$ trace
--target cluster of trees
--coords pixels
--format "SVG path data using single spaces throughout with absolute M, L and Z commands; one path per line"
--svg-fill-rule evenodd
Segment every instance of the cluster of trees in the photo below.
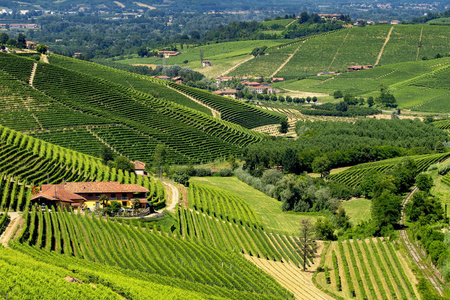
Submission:
M 396 99 L 392 93 L 388 89 L 388 87 L 381 84 L 380 87 L 380 94 L 375 100 L 372 96 L 367 98 L 367 102 L 363 97 L 358 98 L 350 94 L 346 94 L 344 95 L 342 91 L 338 90 L 333 93 L 333 98 L 338 99 L 343 98 L 343 103 L 354 106 L 359 105 L 361 106 L 367 104 L 370 108 L 376 103 L 380 104 L 380 105 L 393 108 L 397 107 Z
M 331 103 L 327 103 L 320 105 L 314 105 L 309 109 L 303 109 L 302 112 L 303 114 L 312 115 L 335 116 L 351 117 L 356 116 L 364 116 L 378 114 L 382 111 L 372 108 L 368 107 L 364 107 L 350 106 L 345 102 L 340 102 L 336 104 Z
M 17 39 L 15 39 L 11 37 L 5 32 L 3 32 L 0 36 L 0 45 L 5 45 L 13 47 L 18 47 L 16 48 L 22 49 L 26 48 L 26 37 L 23 33 L 19 33 Z
M 262 46 L 261 48 L 257 47 L 252 50 L 251 55 L 255 56 L 253 57 L 261 56 L 265 55 L 265 52 L 267 48 L 267 46 Z
M 448 10 L 446 11 L 441 13 L 437 13 L 429 12 L 424 15 L 420 17 L 416 17 L 412 19 L 412 23 L 427 23 L 427 22 L 435 19 L 444 18 L 450 18 L 450 10 Z
M 288 140 L 275 138 L 262 144 L 248 146 L 244 152 L 245 167 L 254 175 L 259 175 L 267 168 L 282 166 L 284 172 L 300 174 L 305 171 L 309 172 L 316 171 L 325 175 L 327 171 L 333 168 L 407 155 L 433 153 L 438 142 L 449 139 L 446 134 L 433 126 L 424 123 L 419 120 L 385 120 L 365 119 L 358 120 L 354 123 L 326 121 L 307 122 L 298 122 L 295 129 L 300 138 L 293 140 Z
M 263 93 L 257 93 L 248 89 L 244 88 L 237 92 L 237 97 L 241 99 L 255 100 L 264 101 L 270 101 L 284 103 L 289 103 L 302 104 L 311 102 L 315 103 L 319 100 L 316 96 L 312 97 L 308 96 L 309 97 L 303 98 L 295 97 L 272 94 L 268 94 L 266 90 L 263 90 Z

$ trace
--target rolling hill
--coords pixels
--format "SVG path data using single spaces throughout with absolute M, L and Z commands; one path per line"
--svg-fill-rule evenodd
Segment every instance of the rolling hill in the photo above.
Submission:
M 204 162 L 238 153 L 248 144 L 259 142 L 264 139 L 264 135 L 246 129 L 279 122 L 279 116 L 258 109 L 243 103 L 219 96 L 215 97 L 196 89 L 188 89 L 185 93 L 192 92 L 204 101 L 209 101 L 209 106 L 216 106 L 222 114 L 221 120 L 166 99 L 174 99 L 173 95 L 179 95 L 180 102 L 198 103 L 192 101 L 162 84 L 163 82 L 137 76 L 105 67 L 96 69 L 91 65 L 84 65 L 85 69 L 89 69 L 103 72 L 103 77 L 112 81 L 70 70 L 55 65 L 38 62 L 22 57 L 2 53 L 0 66 L 2 111 L 0 124 L 34 135 L 47 141 L 78 150 L 91 155 L 99 155 L 100 149 L 106 145 L 119 154 L 146 162 L 151 162 L 155 146 L 162 143 L 166 151 L 167 162 L 173 163 Z M 148 91 L 157 90 L 158 98 L 153 97 Z M 138 84 L 145 92 L 129 87 Z M 119 80 L 127 86 L 112 82 Z

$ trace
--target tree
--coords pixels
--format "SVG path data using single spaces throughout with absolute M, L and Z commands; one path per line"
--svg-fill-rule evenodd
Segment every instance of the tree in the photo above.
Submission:
M 372 107 L 374 104 L 374 99 L 372 96 L 368 98 L 367 103 L 369 106 L 370 107 Z
M 346 112 L 348 109 L 348 104 L 342 101 L 336 104 L 336 110 L 339 111 Z
M 322 174 L 321 175 L 321 177 L 324 177 L 328 175 L 331 169 L 332 165 L 330 161 L 327 156 L 323 155 L 325 156 L 316 157 L 312 163 L 312 166 L 313 172 Z
M 313 103 L 316 103 L 318 99 L 315 95 L 312 99 Z
M 110 204 L 107 204 L 103 211 L 103 213 L 109 215 L 109 216 L 113 216 L 117 214 L 120 210 L 122 206 L 120 202 L 116 201 L 111 201 Z
M 0 44 L 4 44 L 2 45 L 6 44 L 9 39 L 9 37 L 7 33 L 3 32 L 0 36 Z
M 428 174 L 424 173 L 421 173 L 416 177 L 415 186 L 420 190 L 428 193 L 431 189 L 433 186 L 433 181 L 432 177 Z
M 159 144 L 155 147 L 155 151 L 153 157 L 153 166 L 159 174 L 160 178 L 162 175 L 162 166 L 164 165 L 166 156 L 166 151 L 165 147 L 161 144 Z
M 306 270 L 307 259 L 314 257 L 316 253 L 318 247 L 315 240 L 315 231 L 314 227 L 309 219 L 301 219 L 300 224 L 300 231 L 299 240 L 297 243 L 297 247 L 296 251 L 300 254 L 303 259 L 303 271 L 307 271 Z
M 277 101 L 277 96 L 273 94 L 271 97 L 271 101 Z
M 127 158 L 123 156 L 118 156 L 114 158 L 114 161 L 110 161 L 108 162 L 108 166 L 112 168 L 121 169 L 125 171 L 132 172 L 134 171 L 134 164 L 129 161 L 128 158 Z
M 289 128 L 289 124 L 286 118 L 282 118 L 280 122 L 279 132 L 283 134 L 286 134 L 287 133 Z
M 306 99 L 307 102 L 310 103 L 312 99 L 309 95 Z
M 17 46 L 17 41 L 13 38 L 11 38 L 7 40 L 6 44 L 10 46 L 14 46 L 13 47 Z
M 336 99 L 344 97 L 343 96 L 343 95 L 342 91 L 338 91 L 340 90 L 336 91 L 333 93 L 333 97 Z
M 137 198 L 133 200 L 132 205 L 133 209 L 136 209 L 140 207 L 140 203 L 139 198 L 138 200 Z
M 48 50 L 48 47 L 46 45 L 42 44 L 38 44 L 36 47 L 36 51 L 42 54 L 46 54 L 47 50 Z
M 327 218 L 325 219 L 319 218 L 314 225 L 315 227 L 316 238 L 320 240 L 334 240 L 337 238 L 334 234 L 334 224 Z
M 278 101 L 282 102 L 282 104 L 285 100 L 284 96 L 280 95 L 279 97 L 278 95 Z
M 101 150 L 100 156 L 102 159 L 104 164 L 106 165 L 109 161 L 113 161 L 114 159 L 114 154 L 113 150 L 109 147 L 105 145 L 104 145 Z
M 104 208 L 106 206 L 109 199 L 109 197 L 107 195 L 103 194 L 101 196 L 100 194 L 99 201 Z
M 395 95 L 390 94 L 386 86 L 385 88 L 382 84 L 380 87 L 380 96 L 376 98 L 376 102 L 377 102 L 387 107 L 389 107 L 393 108 L 397 107 L 396 100 L 394 96 Z
M 17 47 L 21 49 L 27 48 L 26 47 L 26 38 L 24 34 L 23 33 L 19 33 L 17 41 Z
M 442 153 L 446 152 L 446 149 L 444 144 L 440 141 L 438 141 L 435 146 L 435 149 L 436 153 Z
M 399 221 L 401 217 L 401 211 L 402 207 L 401 205 L 402 201 L 402 197 L 395 194 L 388 190 L 384 190 L 380 195 L 372 200 L 372 218 L 379 231 L 381 231 L 383 227 L 391 227 Z
M 299 163 L 298 158 L 296 154 L 293 149 L 288 148 L 284 153 L 283 157 L 282 158 L 282 164 L 284 173 L 298 173 L 299 169 Z
M 411 221 L 420 221 L 423 225 L 438 221 L 443 218 L 443 211 L 442 206 L 440 202 L 436 197 L 432 196 L 426 192 L 422 191 L 417 191 L 413 196 L 411 200 L 407 205 L 405 212 Z
M 228 157 L 227 161 L 230 166 L 233 170 L 237 168 L 238 166 L 238 162 L 237 164 L 236 159 L 234 155 L 232 154 Z

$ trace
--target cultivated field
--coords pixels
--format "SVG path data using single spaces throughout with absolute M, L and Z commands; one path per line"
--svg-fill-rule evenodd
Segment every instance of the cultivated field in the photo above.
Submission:
M 333 242 L 325 255 L 324 272 L 318 273 L 316 280 L 320 286 L 337 297 L 342 297 L 346 299 L 419 299 L 418 292 L 416 288 L 417 281 L 414 276 L 410 268 L 399 252 L 395 250 L 394 243 L 378 238 L 371 238 L 363 240 L 352 240 Z

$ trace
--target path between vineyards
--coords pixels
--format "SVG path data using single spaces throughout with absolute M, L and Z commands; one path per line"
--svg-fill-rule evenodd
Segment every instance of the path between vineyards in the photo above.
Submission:
M 23 219 L 19 213 L 15 212 L 11 212 L 7 214 L 10 216 L 10 221 L 7 227 L 3 233 L 0 237 L 0 243 L 5 247 L 9 247 L 8 242 L 12 239 L 14 234 L 16 230 L 19 225 L 23 224 Z
M 212 113 L 213 117 L 215 117 L 219 119 L 221 119 L 221 113 L 213 108 L 200 101 L 189 95 L 174 88 L 170 86 L 167 86 L 167 87 L 180 94 L 201 105 L 209 109 Z
M 274 77 L 294 56 L 300 48 L 306 41 L 306 40 L 302 42 L 301 42 L 297 48 L 296 48 L 294 52 L 290 54 L 288 58 L 280 65 L 274 73 L 270 75 L 270 77 Z
M 410 240 L 406 230 L 400 230 L 400 237 L 402 241 L 406 247 L 416 265 L 421 269 L 424 274 L 424 276 L 433 286 L 438 292 L 440 296 L 443 296 L 442 278 L 439 272 L 431 262 L 431 267 L 423 261 L 420 255 L 420 250 L 416 244 Z M 411 192 L 402 202 L 402 212 L 401 223 L 403 226 L 405 219 L 405 215 L 404 210 L 406 205 L 411 199 L 414 194 L 418 191 L 418 187 L 414 187 Z M 429 272 L 425 271 L 429 270 Z
M 313 271 L 304 272 L 297 266 L 291 263 L 285 262 L 286 263 L 272 261 L 261 258 L 257 258 L 253 256 L 244 255 L 245 258 L 270 275 L 285 288 L 294 294 L 296 299 L 323 299 L 328 300 L 334 299 L 317 288 L 314 285 L 312 281 Z
M 394 28 L 394 27 L 393 25 L 390 29 L 390 30 L 384 43 L 379 53 L 376 61 L 374 65 L 374 66 L 378 65 L 379 62 L 384 51 L 384 49 L 390 38 L 392 32 Z
M 235 70 L 236 68 L 245 63 L 255 58 L 253 55 L 241 61 L 229 69 L 219 75 L 220 76 L 224 76 Z
M 167 182 L 163 182 L 163 184 L 167 186 L 168 196 L 170 192 L 171 189 L 171 203 L 166 209 L 170 211 L 175 211 L 175 208 L 178 203 L 180 198 L 179 191 L 177 187 L 171 183 Z

